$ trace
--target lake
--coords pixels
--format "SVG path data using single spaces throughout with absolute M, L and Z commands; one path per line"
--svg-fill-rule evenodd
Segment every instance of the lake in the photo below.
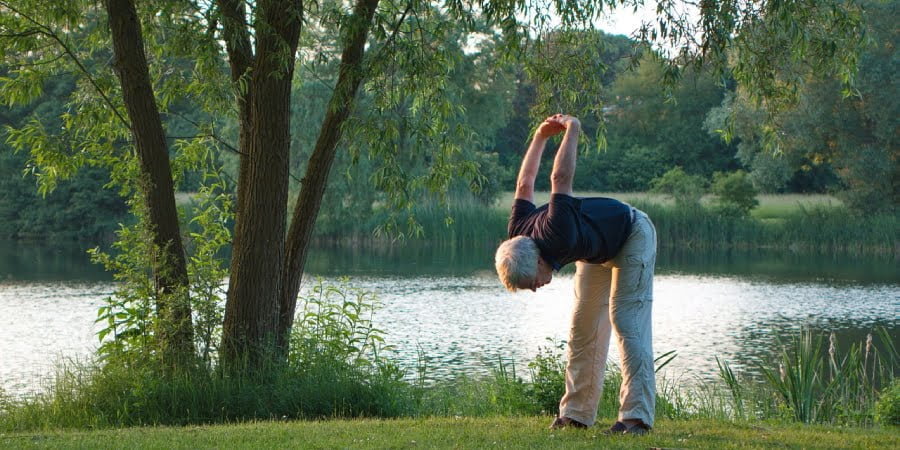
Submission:
M 730 362 L 737 370 L 755 372 L 757 365 L 771 360 L 780 340 L 797 333 L 801 326 L 837 334 L 840 349 L 861 341 L 876 327 L 886 327 L 896 345 L 900 328 L 900 276 L 894 259 L 865 259 L 773 252 L 689 253 L 662 248 L 658 260 L 653 319 L 655 354 L 675 350 L 678 355 L 663 374 L 667 379 L 685 383 L 697 383 L 717 377 L 716 356 Z M 362 248 L 331 247 L 315 248 L 309 259 L 303 293 L 320 277 L 327 283 L 349 275 L 351 285 L 375 293 L 383 306 L 374 317 L 375 326 L 388 331 L 387 342 L 397 347 L 396 356 L 404 366 L 414 370 L 423 351 L 430 378 L 437 379 L 473 374 L 486 374 L 501 361 L 515 365 L 518 375 L 527 375 L 527 364 L 542 346 L 555 345 L 566 338 L 572 303 L 572 270 L 565 270 L 538 292 L 507 293 L 492 272 L 493 251 L 492 247 L 444 248 L 413 242 L 402 246 Z M 38 392 L 61 360 L 87 360 L 97 345 L 95 312 L 114 288 L 110 276 L 90 262 L 81 248 L 0 243 L 0 388 L 15 396 Z M 609 357 L 619 359 L 614 344 Z

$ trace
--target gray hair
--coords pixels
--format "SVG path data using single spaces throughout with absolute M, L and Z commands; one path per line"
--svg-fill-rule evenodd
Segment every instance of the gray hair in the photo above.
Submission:
M 518 288 L 518 281 L 528 278 L 532 279 L 536 276 L 539 253 L 537 246 L 532 238 L 524 236 L 517 236 L 501 243 L 495 254 L 495 265 L 499 278 L 508 290 L 515 292 Z

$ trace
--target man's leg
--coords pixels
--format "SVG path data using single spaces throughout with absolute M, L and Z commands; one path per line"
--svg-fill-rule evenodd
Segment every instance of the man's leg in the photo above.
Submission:
M 600 265 L 577 262 L 575 278 L 575 301 L 568 343 L 566 372 L 565 377 L 566 391 L 560 402 L 560 416 L 570 418 L 588 426 L 593 425 L 596 419 L 598 404 L 604 380 L 611 329 L 609 310 L 609 299 L 611 276 L 611 269 Z
M 619 421 L 630 425 L 638 421 L 651 428 L 654 422 L 656 388 L 652 344 L 652 321 L 653 279 L 656 255 L 656 233 L 652 223 L 644 213 L 638 211 L 632 232 L 625 246 L 613 260 L 612 287 L 610 298 L 610 319 L 617 336 L 618 346 L 622 359 L 622 385 L 620 393 L 620 404 Z

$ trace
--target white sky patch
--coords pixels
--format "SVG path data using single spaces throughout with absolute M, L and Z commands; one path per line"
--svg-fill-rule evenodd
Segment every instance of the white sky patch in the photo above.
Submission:
M 632 36 L 641 26 L 643 22 L 652 22 L 656 17 L 656 2 L 649 2 L 636 10 L 632 7 L 621 7 L 617 8 L 610 13 L 604 14 L 597 25 L 598 28 L 610 34 Z
M 637 7 L 631 6 L 620 6 L 609 12 L 605 12 L 594 23 L 595 28 L 599 29 L 609 34 L 616 35 L 622 35 L 633 38 L 644 23 L 648 23 L 651 28 L 658 26 L 657 1 L 647 0 L 644 4 Z M 675 14 L 688 21 L 695 24 L 700 15 L 696 6 L 688 3 L 684 3 L 675 6 Z M 480 33 L 473 33 L 466 37 L 466 41 L 463 46 L 464 51 L 469 54 L 477 52 L 480 44 L 487 36 Z M 555 27 L 560 25 L 559 18 L 552 14 L 548 25 Z M 670 43 L 660 41 L 655 43 L 665 49 L 670 49 Z M 528 19 L 520 15 L 519 19 L 523 21 Z

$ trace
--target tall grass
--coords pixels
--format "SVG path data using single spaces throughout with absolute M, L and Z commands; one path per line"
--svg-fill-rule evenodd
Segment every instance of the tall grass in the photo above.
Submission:
M 705 208 L 679 209 L 650 204 L 638 204 L 637 206 L 649 214 L 658 231 L 660 245 L 702 250 L 735 249 L 756 249 L 777 248 L 803 252 L 836 253 L 854 255 L 900 255 L 900 215 L 888 213 L 869 215 L 855 214 L 846 209 L 834 208 L 798 209 L 777 220 L 763 220 L 752 217 L 735 217 L 721 216 Z
M 738 377 L 725 361 L 719 362 L 720 374 L 729 395 L 729 409 L 734 418 L 787 418 L 804 423 L 819 423 L 869 425 L 873 424 L 876 404 L 883 392 L 895 382 L 900 360 L 892 338 L 882 327 L 874 335 L 870 333 L 865 341 L 854 344 L 843 354 L 838 348 L 833 333 L 829 338 L 826 352 L 824 335 L 803 330 L 789 341 L 780 343 L 782 348 L 775 360 L 758 368 L 763 375 L 763 383 L 750 377 Z

